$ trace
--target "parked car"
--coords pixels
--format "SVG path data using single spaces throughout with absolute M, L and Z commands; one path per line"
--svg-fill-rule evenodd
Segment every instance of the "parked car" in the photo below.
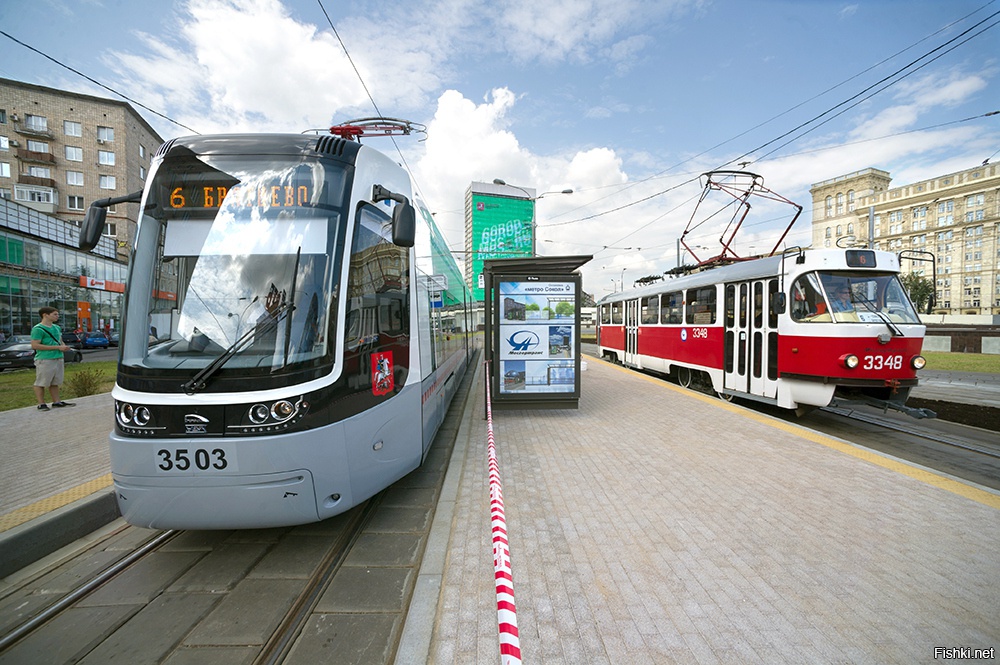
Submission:
M 94 331 L 95 332 L 86 333 L 82 341 L 82 346 L 84 349 L 95 348 L 107 348 L 109 345 L 108 337 L 102 332 Z
M 111 347 L 118 347 L 119 343 L 119 333 L 116 331 L 110 334 L 108 338 L 109 339 L 109 343 Z
M 83 335 L 75 332 L 64 332 L 61 337 L 63 343 L 75 349 L 81 349 L 83 346 Z
M 0 346 L 0 371 L 9 369 L 34 368 L 34 358 L 35 352 L 31 347 L 31 340 L 29 335 L 16 335 Z M 72 349 L 64 354 L 65 362 L 82 362 L 82 353 L 78 350 Z

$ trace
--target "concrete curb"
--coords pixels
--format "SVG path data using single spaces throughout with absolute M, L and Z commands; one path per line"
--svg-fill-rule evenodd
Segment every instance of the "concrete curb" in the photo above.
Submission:
M 85 497 L 30 521 L 0 533 L 0 578 L 6 577 L 26 566 L 35 562 L 80 538 L 106 525 L 120 516 L 113 489 L 105 489 Z

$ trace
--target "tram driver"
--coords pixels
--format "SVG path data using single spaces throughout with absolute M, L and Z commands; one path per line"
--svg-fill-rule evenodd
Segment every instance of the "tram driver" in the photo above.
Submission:
M 831 310 L 836 313 L 849 312 L 854 311 L 854 305 L 851 299 L 851 294 L 850 285 L 845 282 L 840 282 L 835 284 L 830 294 L 831 299 L 830 302 Z

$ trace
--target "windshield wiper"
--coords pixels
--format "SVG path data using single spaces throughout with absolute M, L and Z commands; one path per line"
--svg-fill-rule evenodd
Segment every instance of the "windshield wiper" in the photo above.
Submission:
M 892 322 L 886 314 L 878 309 L 874 303 L 863 296 L 855 294 L 856 299 L 864 304 L 867 309 L 878 316 L 886 325 L 894 336 L 905 336 L 901 330 Z
M 245 349 L 255 336 L 265 334 L 276 328 L 281 319 L 295 309 L 293 302 L 286 302 L 277 307 L 269 319 L 253 327 L 241 336 L 221 354 L 182 386 L 186 394 L 190 395 L 205 388 L 209 379 L 231 358 Z

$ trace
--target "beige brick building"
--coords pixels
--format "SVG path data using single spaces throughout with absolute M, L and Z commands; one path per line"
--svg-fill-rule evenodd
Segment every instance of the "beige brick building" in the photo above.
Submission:
M 1000 170 L 995 164 L 985 164 L 974 168 L 892 188 L 890 173 L 877 169 L 869 168 L 814 184 L 810 190 L 813 200 L 812 247 L 850 246 L 867 246 L 897 253 L 904 250 L 928 251 L 936 257 L 936 314 L 1000 315 Z M 922 262 L 903 261 L 903 269 L 931 277 L 931 264 Z
M 97 199 L 120 196 L 142 189 L 153 153 L 163 141 L 128 103 L 0 78 L 0 196 L 61 219 L 79 223 L 91 202 Z M 105 233 L 117 239 L 120 255 L 125 258 L 138 216 L 138 203 L 118 205 L 109 210 Z

